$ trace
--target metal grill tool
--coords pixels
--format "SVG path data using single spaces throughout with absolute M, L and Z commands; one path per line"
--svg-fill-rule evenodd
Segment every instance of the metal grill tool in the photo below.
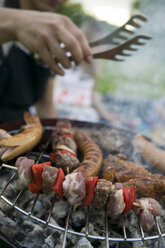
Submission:
M 17 173 L 15 172 L 9 179 L 6 183 L 5 187 L 3 189 L 1 193 L 0 191 L 0 198 L 13 208 L 20 212 L 22 214 L 26 216 L 28 216 L 39 223 L 45 225 L 45 227 L 48 226 L 57 230 L 64 232 L 63 241 L 61 247 L 64 248 L 66 247 L 66 243 L 67 235 L 70 234 L 76 235 L 80 237 L 84 237 L 97 240 L 103 241 L 105 242 L 105 246 L 106 248 L 110 247 L 110 242 L 114 241 L 115 242 L 132 242 L 152 240 L 163 238 L 165 238 L 165 233 L 163 233 L 156 217 L 155 218 L 155 223 L 157 230 L 157 234 L 153 236 L 145 236 L 144 232 L 141 226 L 139 226 L 140 234 L 141 234 L 139 237 L 131 238 L 128 237 L 125 223 L 125 217 L 121 215 L 121 220 L 123 233 L 123 237 L 122 238 L 110 236 L 109 234 L 110 232 L 108 225 L 108 216 L 105 210 L 105 218 L 104 222 L 105 228 L 105 236 L 98 236 L 90 235 L 89 230 L 89 225 L 90 207 L 86 207 L 86 217 L 85 232 L 77 232 L 69 229 L 69 225 L 72 212 L 72 207 L 70 206 L 66 220 L 66 224 L 65 227 L 63 227 L 57 226 L 52 223 L 50 218 L 52 214 L 53 208 L 56 203 L 56 198 L 53 200 L 46 219 L 42 219 L 37 217 L 33 214 L 33 211 L 35 207 L 38 200 L 39 194 L 38 194 L 34 197 L 32 206 L 31 206 L 29 211 L 26 210 L 20 207 L 19 208 L 20 197 L 22 202 L 23 200 L 24 189 L 21 189 L 18 193 L 14 200 L 12 200 L 12 201 L 5 196 L 8 187 L 13 180 Z M 45 150 L 48 146 L 50 142 L 50 140 L 48 140 L 41 151 L 33 152 L 29 152 L 27 155 L 28 158 L 31 154 L 33 156 L 35 155 L 37 163 L 39 163 L 42 158 L 44 158 L 49 159 L 49 155 L 45 154 Z M 52 130 L 53 126 L 48 126 L 44 127 L 44 132 L 47 130 Z
M 118 61 L 124 61 L 124 59 L 116 57 L 119 55 L 122 57 L 129 56 L 131 56 L 131 53 L 127 53 L 127 51 L 137 51 L 138 49 L 131 46 L 133 45 L 140 46 L 145 44 L 145 42 L 140 40 L 147 40 L 151 39 L 151 37 L 146 35 L 139 35 L 132 37 L 135 33 L 135 28 L 140 28 L 141 24 L 136 21 L 146 22 L 147 20 L 144 16 L 140 15 L 134 15 L 122 26 L 111 33 L 100 39 L 91 42 L 88 44 L 96 50 L 93 53 L 93 57 L 96 59 L 100 58 Z M 97 52 L 97 47 L 104 45 L 111 45 L 115 45 L 115 46 L 107 50 L 107 49 L 103 51 L 99 52 Z

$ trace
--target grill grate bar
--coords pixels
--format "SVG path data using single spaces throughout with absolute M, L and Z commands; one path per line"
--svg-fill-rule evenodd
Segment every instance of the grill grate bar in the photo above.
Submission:
M 68 215 L 66 220 L 66 224 L 65 229 L 63 241 L 62 248 L 65 248 L 66 244 L 66 240 L 68 231 L 69 222 L 72 208 L 71 205 L 69 208 Z
M 155 222 L 160 238 L 162 236 L 162 232 L 157 219 L 154 215 L 154 218 Z
M 109 248 L 109 241 L 108 228 L 108 215 L 106 210 L 105 212 L 105 238 L 106 248 Z
M 86 219 L 85 232 L 86 237 L 88 237 L 89 233 L 89 216 L 90 206 L 87 206 L 86 211 Z
M 13 206 L 15 206 L 21 197 L 24 191 L 24 188 L 22 188 L 18 194 L 14 202 L 13 201 Z
M 25 215 L 28 216 L 34 220 L 38 222 L 49 226 L 50 227 L 60 231 L 65 231 L 65 229 L 61 227 L 55 225 L 51 223 L 47 223 L 43 220 L 29 213 L 17 206 L 14 206 L 15 209 Z M 67 233 L 72 234 L 82 237 L 85 237 L 85 234 L 80 232 L 76 232 L 68 229 Z M 104 241 L 105 239 L 106 238 L 102 236 L 88 235 L 88 238 L 95 239 L 95 240 L 97 239 L 101 241 Z M 158 235 L 153 235 L 155 236 L 150 236 L 144 237 L 144 241 L 151 240 L 160 239 L 160 236 Z M 125 241 L 124 238 L 121 238 L 109 237 L 109 241 L 112 241 L 121 242 Z M 13 206 L 13 203 L 8 199 L 5 196 L 1 195 L 0 198 L 5 201 L 8 205 Z M 140 237 L 136 238 L 127 238 L 127 241 L 130 242 L 135 242 L 142 241 L 142 238 Z M 164 232 L 161 236 L 161 238 L 165 238 L 165 234 Z
M 38 192 L 35 197 L 31 208 L 29 212 L 29 215 L 31 215 L 34 209 L 37 202 L 38 198 L 40 194 L 40 192 Z
M 16 174 L 16 172 L 14 173 L 13 174 L 9 179 L 6 184 L 1 193 L 1 195 L 3 195 L 11 181 L 12 181 Z
M 127 241 L 127 237 L 126 228 L 125 224 L 124 217 L 125 216 L 121 215 L 122 227 L 123 228 L 124 240 Z
M 48 216 L 46 220 L 46 223 L 49 223 L 50 221 L 50 220 L 52 213 L 55 203 L 57 200 L 56 195 L 53 199 L 52 203 Z
M 143 242 L 145 237 L 143 229 L 140 223 L 139 222 L 139 226 L 141 235 L 141 239 Z
M 40 163 L 39 162 L 44 154 L 46 149 L 47 149 L 51 141 L 51 136 L 50 136 L 47 142 L 45 143 L 47 144 L 42 145 L 42 149 L 36 162 L 36 163 Z

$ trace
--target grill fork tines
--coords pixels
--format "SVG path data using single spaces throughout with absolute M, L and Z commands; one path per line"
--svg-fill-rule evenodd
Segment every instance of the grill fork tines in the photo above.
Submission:
M 125 24 L 120 27 L 116 29 L 111 33 L 100 39 L 93 41 L 89 42 L 89 44 L 91 47 L 98 46 L 104 44 L 109 44 L 118 45 L 122 42 L 114 40 L 116 39 L 116 38 L 121 40 L 124 41 L 129 39 L 131 34 L 132 36 L 135 32 L 135 28 L 140 28 L 141 26 L 141 24 L 136 21 L 146 22 L 147 20 L 147 18 L 141 15 L 135 15 L 131 17 Z M 130 36 L 127 36 L 128 35 Z
M 66 244 L 67 236 L 67 234 L 71 234 L 76 235 L 80 237 L 84 237 L 92 239 L 99 240 L 105 242 L 106 246 L 104 247 L 108 248 L 110 244 L 111 241 L 122 242 L 133 242 L 150 240 L 162 238 L 165 238 L 165 233 L 162 233 L 160 226 L 156 217 L 154 217 L 156 228 L 157 226 L 157 232 L 158 234 L 154 236 L 145 236 L 144 232 L 141 226 L 139 226 L 139 228 L 141 235 L 137 238 L 129 238 L 127 235 L 125 221 L 123 220 L 127 217 L 121 215 L 121 220 L 123 232 L 123 236 L 122 238 L 116 237 L 114 237 L 109 234 L 110 232 L 109 228 L 108 215 L 106 211 L 105 212 L 105 236 L 96 236 L 90 234 L 89 231 L 89 219 L 91 208 L 89 207 L 86 208 L 86 218 L 85 231 L 83 232 L 77 232 L 69 229 L 70 220 L 72 212 L 72 207 L 70 206 L 69 208 L 68 215 L 67 215 L 65 228 L 55 225 L 51 223 L 51 217 L 55 203 L 56 204 L 57 199 L 54 197 L 50 208 L 48 212 L 48 216 L 46 220 L 44 220 L 33 215 L 33 211 L 37 202 L 39 198 L 40 193 L 36 194 L 36 196 L 34 197 L 32 205 L 30 210 L 28 211 L 25 210 L 19 207 L 18 204 L 21 198 L 23 201 L 23 194 L 25 191 L 24 187 L 20 190 L 15 198 L 16 199 L 12 201 L 5 196 L 5 193 L 8 187 L 13 180 L 17 173 L 13 173 L 13 174 L 9 179 L 0 194 L 0 198 L 6 202 L 9 205 L 18 211 L 22 214 L 28 216 L 39 223 L 50 227 L 65 233 L 64 234 L 62 248 L 65 248 Z M 38 160 L 38 163 L 42 157 L 46 157 L 48 156 L 44 154 L 44 150 L 39 153 Z
M 131 45 L 135 45 L 137 46 L 146 44 L 144 42 L 140 42 L 140 39 L 148 40 L 152 38 L 151 37 L 146 35 L 137 35 L 133 37 L 135 33 L 135 28 L 138 28 L 142 26 L 136 21 L 146 22 L 147 18 L 141 15 L 134 15 L 122 26 L 118 28 L 111 33 L 100 39 L 90 42 L 89 41 L 89 45 L 93 48 L 94 48 L 93 54 L 93 58 L 96 59 L 105 59 L 117 61 L 123 61 L 125 60 L 121 58 L 117 58 L 118 54 L 122 57 L 130 56 L 133 54 L 127 53 L 126 54 L 125 50 L 133 51 L 137 51 L 139 49 L 131 47 Z M 113 45 L 113 47 L 100 51 L 100 46 L 103 46 L 102 50 L 104 47 L 104 45 Z
M 131 51 L 131 52 L 139 50 L 136 48 L 131 46 L 141 46 L 145 44 L 145 42 L 140 41 L 143 40 L 148 40 L 152 38 L 150 36 L 142 35 L 138 35 L 133 38 L 111 49 L 101 52 L 96 53 L 98 52 L 93 53 L 94 58 L 97 59 L 101 59 L 101 58 L 113 60 L 118 61 L 124 61 L 125 59 L 116 57 L 119 56 L 124 57 L 131 56 L 131 53 L 127 53 L 127 51 Z

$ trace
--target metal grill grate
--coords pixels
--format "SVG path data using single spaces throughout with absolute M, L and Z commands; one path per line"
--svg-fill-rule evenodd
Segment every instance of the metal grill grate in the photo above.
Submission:
M 163 233 L 156 217 L 154 218 L 157 231 L 157 234 L 153 236 L 145 236 L 144 232 L 141 226 L 140 225 L 136 228 L 139 228 L 140 232 L 140 236 L 135 238 L 129 238 L 127 234 L 125 222 L 125 216 L 121 215 L 121 220 L 123 233 L 123 237 L 121 238 L 115 237 L 111 237 L 109 234 L 110 231 L 108 225 L 108 216 L 106 212 L 105 213 L 105 236 L 98 236 L 90 235 L 89 230 L 89 225 L 90 207 L 86 207 L 86 215 L 85 232 L 77 232 L 69 229 L 69 224 L 72 212 L 72 207 L 70 206 L 66 220 L 66 224 L 64 228 L 53 224 L 50 219 L 51 219 L 52 212 L 57 200 L 55 196 L 53 200 L 52 204 L 48 212 L 48 216 L 46 220 L 39 218 L 33 214 L 33 211 L 38 200 L 39 194 L 39 193 L 34 197 L 33 202 L 31 208 L 28 212 L 20 207 L 19 206 L 19 201 L 21 197 L 23 200 L 23 194 L 25 190 L 24 188 L 20 190 L 14 200 L 12 200 L 12 201 L 5 196 L 5 192 L 6 192 L 8 187 L 12 182 L 17 173 L 15 172 L 9 179 L 6 183 L 6 184 L 1 193 L 0 194 L 0 198 L 13 208 L 20 212 L 22 214 L 26 216 L 28 216 L 39 223 L 40 223 L 65 233 L 64 234 L 62 248 L 66 248 L 66 242 L 67 234 L 71 234 L 92 239 L 96 239 L 101 241 L 105 241 L 105 247 L 108 248 L 111 241 L 122 242 L 131 242 L 144 241 L 158 239 L 163 238 L 165 237 L 165 233 Z M 49 158 L 49 156 L 45 153 L 45 149 L 49 146 L 50 140 L 48 140 L 45 145 L 42 146 L 42 150 L 39 152 L 35 152 L 35 154 L 32 152 L 28 153 L 27 156 L 31 155 L 36 156 L 36 160 L 38 164 L 42 158 Z M 44 131 L 49 130 L 53 129 L 52 128 L 51 126 L 46 126 L 48 127 L 44 127 Z M 11 133 L 15 133 L 16 131 L 15 130 Z

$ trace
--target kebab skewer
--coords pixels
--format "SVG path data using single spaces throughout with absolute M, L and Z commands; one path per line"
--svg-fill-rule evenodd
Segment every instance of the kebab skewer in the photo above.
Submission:
M 113 186 L 111 182 L 104 179 L 100 179 L 99 180 L 97 176 L 93 177 L 89 177 L 85 178 L 86 187 L 85 191 L 85 195 L 81 203 L 85 206 L 92 204 L 95 208 L 103 207 L 107 206 L 107 211 L 110 216 L 116 216 L 122 214 L 127 214 L 132 208 L 139 216 L 139 221 L 144 230 L 148 231 L 152 228 L 154 219 L 153 220 L 153 216 L 159 216 L 161 213 L 161 208 L 158 202 L 153 199 L 149 198 L 143 198 L 136 201 L 136 192 L 135 187 L 123 188 L 123 185 L 119 183 L 115 183 Z M 24 185 L 29 183 L 29 190 L 35 193 L 41 190 L 47 193 L 54 191 L 57 195 L 61 197 L 63 196 L 64 180 L 64 172 L 61 177 L 62 169 L 58 169 L 54 167 L 50 166 L 50 162 L 39 164 L 33 164 L 34 160 L 29 159 L 25 157 L 21 157 L 17 159 L 16 164 L 20 178 L 23 182 Z M 105 202 L 101 206 L 98 200 L 100 198 L 102 203 Z M 32 176 L 29 172 L 31 166 L 32 172 Z M 77 204 L 76 199 L 75 200 L 74 204 Z M 28 166 L 24 165 L 28 164 Z M 108 184 L 104 185 L 108 182 Z
M 62 168 L 66 174 L 67 173 L 68 173 L 79 166 L 79 160 L 76 155 L 77 151 L 77 145 L 73 137 L 71 122 L 68 120 L 60 120 L 58 121 L 57 121 L 56 125 L 52 133 L 52 151 L 53 151 L 50 155 L 51 162 L 58 168 Z

